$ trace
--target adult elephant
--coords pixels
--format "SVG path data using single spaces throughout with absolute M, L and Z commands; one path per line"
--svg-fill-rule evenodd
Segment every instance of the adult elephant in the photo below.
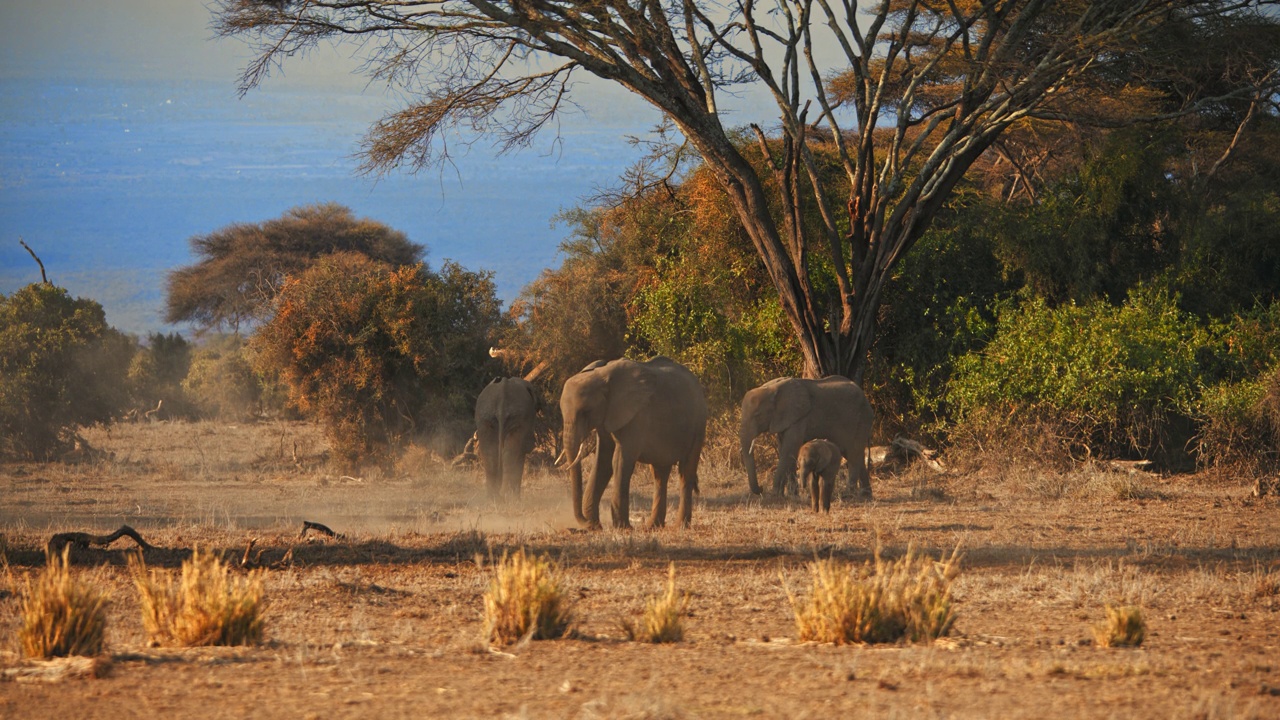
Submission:
M 869 499 L 871 492 L 866 457 L 874 416 L 871 406 L 857 383 L 842 377 L 832 376 L 817 380 L 800 379 L 788 377 L 777 378 L 746 393 L 741 404 L 740 445 L 741 457 L 747 472 L 751 493 L 761 494 L 751 447 L 755 438 L 765 432 L 776 433 L 778 440 L 778 464 L 774 474 L 773 493 L 782 495 L 788 482 L 795 476 L 797 456 L 802 445 L 811 440 L 824 439 L 835 444 L 849 464 L 851 479 L 860 495 Z
M 636 462 L 651 464 L 656 480 L 650 527 L 665 525 L 668 481 L 673 466 L 678 466 L 681 482 L 678 514 L 680 525 L 686 527 L 691 523 L 693 493 L 697 488 L 697 470 L 705 438 L 707 409 L 704 391 L 690 370 L 668 358 L 658 357 L 643 363 L 625 359 L 592 363 L 565 382 L 560 401 L 564 423 L 562 460 L 569 460 L 575 518 L 588 527 L 600 528 L 599 503 L 612 476 L 617 479 L 612 507 L 613 526 L 619 528 L 629 528 L 629 486 Z M 584 498 L 581 462 L 585 454 L 584 441 L 593 430 L 598 433 L 596 467 Z
M 480 394 L 476 402 L 475 415 L 477 448 L 485 473 L 489 497 L 496 498 L 504 489 L 512 497 L 519 497 L 526 455 L 533 449 L 535 438 L 534 423 L 539 404 L 533 386 L 522 378 L 507 377 L 494 379 Z

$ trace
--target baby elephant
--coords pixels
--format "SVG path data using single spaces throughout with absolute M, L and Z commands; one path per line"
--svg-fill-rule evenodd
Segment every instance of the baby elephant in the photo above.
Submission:
M 842 458 L 840 448 L 832 442 L 822 439 L 809 441 L 799 450 L 799 462 L 800 484 L 809 488 L 813 511 L 819 511 L 821 501 L 821 511 L 829 512 L 833 490 Z

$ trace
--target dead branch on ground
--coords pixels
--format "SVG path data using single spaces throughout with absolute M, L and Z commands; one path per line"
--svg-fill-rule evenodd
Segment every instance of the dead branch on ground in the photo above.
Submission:
M 340 540 L 346 539 L 344 535 L 337 533 L 327 526 L 323 524 L 304 520 L 302 530 L 299 536 L 304 538 L 310 529 L 330 537 Z
M 94 535 L 83 532 L 75 532 L 59 533 L 52 536 L 47 545 L 48 551 L 52 554 L 60 554 L 67 545 L 79 548 L 86 548 L 91 545 L 98 546 L 104 546 L 109 545 L 122 536 L 127 536 L 134 540 L 141 549 L 146 550 L 155 549 L 155 546 L 151 545 L 144 540 L 140 534 L 128 525 L 122 525 L 119 529 L 108 535 Z

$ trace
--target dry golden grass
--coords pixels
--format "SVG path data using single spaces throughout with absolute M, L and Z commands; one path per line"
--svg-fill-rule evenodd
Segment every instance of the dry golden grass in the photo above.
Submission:
M 1140 607 L 1128 605 L 1123 606 L 1107 604 L 1105 608 L 1106 620 L 1093 628 L 1095 643 L 1101 647 L 1137 647 L 1143 643 L 1146 633 L 1146 624 Z
M 183 564 L 180 579 L 177 583 L 169 572 L 149 571 L 140 557 L 131 556 L 131 565 L 140 600 L 144 626 L 153 643 L 192 646 L 224 645 L 229 646 L 258 644 L 263 638 L 264 583 L 261 571 L 250 572 L 247 577 L 231 578 L 229 566 L 211 551 L 202 552 L 197 548 Z
M 34 580 L 28 578 L 24 589 L 19 637 L 23 652 L 29 657 L 42 658 L 73 656 L 92 656 L 100 653 L 104 645 L 107 596 L 100 589 L 99 584 L 72 572 L 68 565 L 68 547 L 61 556 L 49 555 L 45 568 L 37 572 Z
M 501 644 L 510 644 L 526 639 L 554 639 L 562 637 L 567 633 L 572 621 L 572 614 L 568 597 L 564 589 L 558 564 L 541 556 L 528 554 L 522 548 L 511 554 L 505 553 L 494 567 L 494 573 L 484 597 L 485 623 L 485 638 Z
M 669 643 L 680 642 L 684 636 L 683 617 L 687 612 L 691 598 L 685 593 L 677 592 L 675 585 L 675 563 L 670 563 L 667 589 L 664 595 L 648 597 L 643 615 L 639 623 L 625 622 L 623 628 L 629 640 L 652 643 Z
M 909 547 L 905 556 L 897 560 L 884 560 L 877 548 L 874 561 L 859 568 L 831 559 L 811 562 L 812 588 L 808 598 L 799 600 L 790 595 L 799 639 L 828 643 L 889 643 L 905 639 L 912 642 L 929 641 L 949 634 L 957 617 L 952 606 L 951 585 L 958 573 L 959 551 L 936 561 L 918 555 Z

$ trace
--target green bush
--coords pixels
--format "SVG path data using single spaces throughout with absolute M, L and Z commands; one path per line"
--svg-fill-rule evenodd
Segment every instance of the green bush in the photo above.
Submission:
M 189 371 L 181 386 L 203 416 L 239 420 L 253 419 L 259 411 L 262 386 L 240 338 L 231 337 L 197 352 L 191 361 Z
M 189 398 L 183 386 L 183 381 L 188 375 L 192 358 L 192 347 L 179 333 L 168 334 L 152 333 L 134 355 L 128 370 L 129 390 L 134 413 L 156 408 L 158 402 L 163 402 L 163 413 L 166 418 L 176 417 L 191 418 L 197 414 L 197 408 Z
M 962 422 L 1002 417 L 1020 423 L 1028 416 L 1048 420 L 1067 441 L 1081 449 L 1119 453 L 1127 451 L 1149 452 L 1165 446 L 1182 421 L 1194 414 L 1200 388 L 1199 358 L 1210 343 L 1210 335 L 1189 315 L 1177 309 L 1176 299 L 1164 292 L 1138 290 L 1120 308 L 1100 301 L 1083 305 L 1067 304 L 1052 309 L 1043 299 L 1031 299 L 1000 312 L 995 337 L 985 349 L 960 357 L 947 395 Z
M 29 284 L 7 297 L 0 295 L 0 455 L 46 460 L 71 446 L 77 427 L 108 421 L 121 412 L 128 400 L 126 373 L 135 348 L 134 341 L 108 326 L 101 305 L 90 299 L 71 297 L 65 289 L 48 284 Z

